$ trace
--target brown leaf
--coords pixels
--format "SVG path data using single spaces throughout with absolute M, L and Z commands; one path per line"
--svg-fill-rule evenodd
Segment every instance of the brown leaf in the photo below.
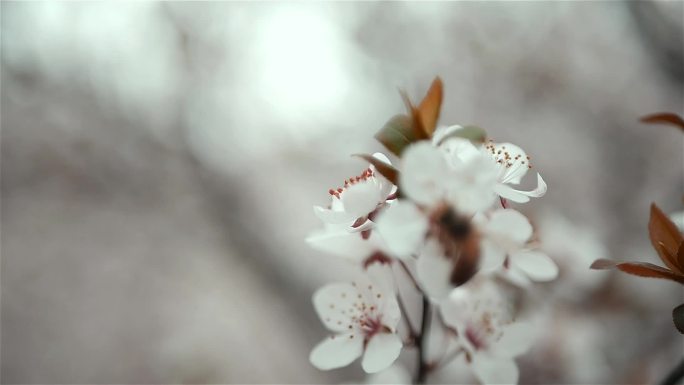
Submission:
M 683 242 L 682 235 L 672 221 L 653 203 L 651 206 L 651 214 L 648 227 L 649 233 L 649 237 L 654 248 L 658 253 L 663 263 L 673 271 L 680 274 L 684 273 L 684 265 L 680 264 L 678 260 L 678 254 L 680 246 Z
M 443 97 L 443 84 L 441 78 L 435 77 L 429 89 L 417 109 L 422 124 L 422 128 L 427 135 L 431 137 L 436 127 L 440 114 Z
M 632 275 L 644 277 L 667 279 L 684 284 L 684 275 L 679 274 L 659 266 L 650 263 L 638 262 L 634 262 L 632 263 L 617 263 L 615 267 L 624 272 Z
M 391 165 L 381 160 L 376 158 L 371 155 L 365 154 L 355 154 L 352 155 L 361 158 L 367 161 L 373 165 L 378 172 L 395 185 L 398 185 L 399 174 L 398 170 Z
M 661 112 L 645 116 L 639 119 L 643 122 L 648 123 L 661 124 L 672 125 L 678 127 L 684 131 L 684 119 L 678 115 L 674 113 L 665 112 Z
M 617 262 L 605 259 L 599 259 L 595 261 L 594 261 L 590 267 L 590 269 L 603 270 L 615 268 L 617 264 Z
M 416 140 L 429 139 L 430 137 L 426 131 L 420 113 L 419 109 L 413 105 L 405 91 L 399 91 L 405 104 L 409 115 L 410 115 L 409 120 L 411 129 L 412 137 L 416 137 Z

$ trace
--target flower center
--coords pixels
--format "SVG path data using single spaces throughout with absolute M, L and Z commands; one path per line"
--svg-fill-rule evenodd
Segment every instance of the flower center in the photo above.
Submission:
M 365 169 L 360 175 L 352 177 L 348 179 L 345 179 L 343 187 L 339 187 L 335 189 L 329 189 L 329 194 L 339 199 L 342 193 L 350 186 L 358 183 L 367 182 L 370 178 L 374 177 L 374 171 L 370 168 Z
M 475 350 L 482 350 L 487 348 L 491 340 L 500 338 L 500 333 L 494 323 L 494 315 L 486 310 L 481 316 L 480 319 L 468 325 L 465 331 L 465 336 Z

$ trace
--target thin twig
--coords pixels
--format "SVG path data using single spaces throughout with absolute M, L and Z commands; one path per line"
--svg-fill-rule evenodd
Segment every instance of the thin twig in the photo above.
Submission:
M 402 318 L 405 322 L 408 329 L 409 335 L 408 337 L 411 343 L 415 343 L 417 337 L 417 333 L 410 320 L 408 314 L 406 307 L 400 293 L 397 291 L 397 300 L 402 314 Z
M 432 368 L 426 360 L 429 333 L 431 321 L 431 307 L 430 302 L 427 296 L 423 296 L 423 302 L 422 317 L 421 330 L 418 343 L 418 369 L 415 380 L 415 384 L 425 384 L 428 372 Z
M 662 385 L 675 385 L 679 383 L 684 377 L 684 358 L 660 383 Z
M 400 260 L 399 263 L 401 267 L 402 267 L 406 274 L 410 279 L 416 290 L 418 291 L 425 296 L 425 295 L 420 287 L 420 286 L 408 267 L 405 262 Z

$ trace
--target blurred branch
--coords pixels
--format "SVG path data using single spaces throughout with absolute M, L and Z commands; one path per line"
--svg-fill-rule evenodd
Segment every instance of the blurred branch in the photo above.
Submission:
M 663 385 L 675 385 L 682 382 L 681 381 L 684 376 L 684 358 L 678 365 L 670 372 L 660 384 Z

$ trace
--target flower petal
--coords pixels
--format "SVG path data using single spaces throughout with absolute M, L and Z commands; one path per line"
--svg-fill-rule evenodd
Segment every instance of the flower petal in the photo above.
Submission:
M 434 240 L 430 240 L 416 262 L 416 271 L 418 280 L 424 290 L 432 300 L 438 301 L 446 297 L 450 291 L 454 289 L 454 286 L 450 284 L 450 277 L 453 267 L 451 260 L 445 257 L 438 243 Z
M 485 238 L 481 241 L 480 248 L 480 269 L 485 273 L 499 268 L 502 266 L 505 259 L 506 253 L 503 249 L 491 241 Z
M 398 385 L 405 384 L 407 385 L 412 383 L 411 376 L 407 369 L 401 365 L 397 363 L 387 369 L 367 377 L 366 384 L 389 384 Z
M 362 362 L 362 368 L 367 373 L 376 373 L 389 367 L 399 356 L 403 344 L 400 337 L 394 333 L 380 333 L 373 336 L 366 347 Z
M 427 205 L 432 205 L 445 196 L 442 186 L 442 182 L 447 174 L 447 167 L 446 160 L 441 151 L 431 146 L 429 142 L 421 141 L 408 147 L 403 154 L 400 181 L 402 191 L 410 198 L 420 204 Z
M 499 183 L 495 185 L 494 190 L 497 194 L 503 198 L 513 201 L 517 203 L 525 203 L 530 201 L 529 197 L 521 191 L 516 190 L 511 187 L 503 183 Z
M 317 290 L 312 297 L 314 307 L 320 319 L 329 330 L 336 332 L 349 331 L 348 327 L 352 323 L 351 317 L 356 314 L 349 309 L 356 309 L 355 302 L 359 293 L 357 289 L 353 285 L 346 283 L 333 283 L 325 286 Z
M 528 172 L 528 165 L 524 163 L 527 158 L 527 156 L 524 150 L 518 146 L 511 143 L 496 143 L 494 150 L 497 151 L 502 150 L 508 155 L 509 159 L 502 163 L 503 174 L 501 180 L 502 183 L 519 184 L 522 178 Z M 516 160 L 518 158 L 521 160 Z
M 558 267 L 553 260 L 544 253 L 533 251 L 519 251 L 509 256 L 511 265 L 521 270 L 531 278 L 532 280 L 540 282 L 554 280 L 558 275 Z
M 341 195 L 341 200 L 344 206 L 345 211 L 355 218 L 363 217 L 367 215 L 377 207 L 381 200 L 378 189 L 372 182 L 362 182 L 349 186 Z
M 359 232 L 337 231 L 322 230 L 313 233 L 306 238 L 306 242 L 314 249 L 352 260 L 358 261 L 368 256 L 377 249 L 379 240 L 376 235 L 374 240 L 374 232 L 371 232 L 371 237 L 364 240 Z
M 426 218 L 414 204 L 406 202 L 397 202 L 388 207 L 380 216 L 377 220 L 377 231 L 384 240 L 388 249 L 395 257 L 404 259 L 409 257 L 415 253 L 424 240 L 428 224 Z
M 517 211 L 512 209 L 498 209 L 491 214 L 489 221 L 485 224 L 485 229 L 488 234 L 493 234 L 499 237 L 504 237 L 522 245 L 532 236 L 533 230 L 532 226 L 529 221 L 524 215 Z
M 363 338 L 352 333 L 348 333 L 329 337 L 318 344 L 310 353 L 309 360 L 313 366 L 321 370 L 328 370 L 347 366 L 363 353 Z
M 524 203 L 528 202 L 530 197 L 534 197 L 536 198 L 544 196 L 547 191 L 547 186 L 540 174 L 537 174 L 537 186 L 534 190 L 526 191 L 516 190 L 505 184 L 500 183 L 495 186 L 495 192 L 502 197 L 513 201 L 519 203 Z
M 468 311 L 468 301 L 472 296 L 466 288 L 462 287 L 459 287 L 452 290 L 448 296 L 440 302 L 440 310 L 445 323 L 455 328 L 460 332 L 465 329 L 465 325 L 470 315 Z
M 518 367 L 512 358 L 504 358 L 494 357 L 484 354 L 473 354 L 471 365 L 475 375 L 483 385 L 493 384 L 516 384 L 518 380 L 519 374 Z
M 501 339 L 497 340 L 492 347 L 496 352 L 497 355 L 508 357 L 515 357 L 528 351 L 534 340 L 535 330 L 532 324 L 528 322 L 517 322 L 503 327 Z
M 318 206 L 314 206 L 314 213 L 323 223 L 330 224 L 349 224 L 353 223 L 356 219 L 350 214 L 345 211 L 332 210 Z M 331 198 L 336 200 L 339 198 Z

